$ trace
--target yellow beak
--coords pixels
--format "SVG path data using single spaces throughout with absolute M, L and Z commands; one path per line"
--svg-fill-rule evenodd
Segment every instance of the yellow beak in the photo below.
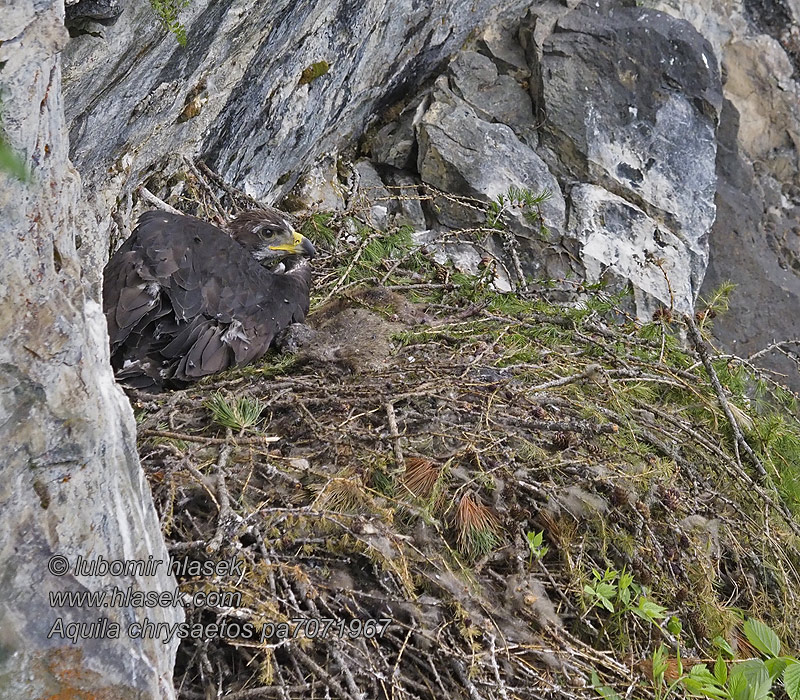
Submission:
M 316 250 L 311 241 L 306 238 L 296 231 L 292 231 L 292 243 L 269 246 L 271 250 L 285 251 L 292 255 L 304 255 L 309 258 L 313 258 L 316 254 Z

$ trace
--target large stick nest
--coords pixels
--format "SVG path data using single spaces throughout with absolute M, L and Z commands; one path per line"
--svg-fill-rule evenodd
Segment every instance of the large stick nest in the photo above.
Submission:
M 314 310 L 307 322 L 316 334 L 296 332 L 288 353 L 164 396 L 133 395 L 143 460 L 171 552 L 176 559 L 200 562 L 242 559 L 244 574 L 180 578 L 181 590 L 240 594 L 187 607 L 189 623 L 226 625 L 227 633 L 182 640 L 175 682 L 181 698 L 488 698 L 597 697 L 589 679 L 594 670 L 607 686 L 647 696 L 647 659 L 658 644 L 704 660 L 718 634 L 736 649 L 743 612 L 768 621 L 790 647 L 800 642 L 798 551 L 798 467 L 784 457 L 799 445 L 797 424 L 784 406 L 794 399 L 740 359 L 718 359 L 699 336 L 709 318 L 673 319 L 668 310 L 652 323 L 639 325 L 625 315 L 621 297 L 571 286 L 578 303 L 563 307 L 550 303 L 546 284 L 521 296 L 491 291 L 491 264 L 482 280 L 462 276 L 413 247 L 406 232 L 372 230 L 354 212 L 308 219 L 303 229 L 325 253 L 317 266 Z M 631 607 L 644 598 L 666 609 L 652 620 L 628 610 L 616 599 L 608 611 L 591 592 L 607 569 L 633 575 Z M 683 624 L 679 640 L 666 622 L 671 615 Z M 695 347 L 679 340 L 686 322 Z

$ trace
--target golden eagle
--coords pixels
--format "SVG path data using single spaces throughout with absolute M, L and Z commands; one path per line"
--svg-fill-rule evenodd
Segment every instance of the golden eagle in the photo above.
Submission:
M 316 254 L 312 243 L 295 231 L 275 210 L 254 210 L 243 213 L 229 224 L 230 234 L 195 217 L 156 211 L 144 212 L 131 236 L 113 255 L 104 270 L 103 303 L 109 331 L 112 364 L 119 382 L 150 392 L 180 386 L 198 378 L 258 359 L 266 352 L 276 335 L 293 322 L 302 322 L 308 310 L 311 275 L 309 260 Z

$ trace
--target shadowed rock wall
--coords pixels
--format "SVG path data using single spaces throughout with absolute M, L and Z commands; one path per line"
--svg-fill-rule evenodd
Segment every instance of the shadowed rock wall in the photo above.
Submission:
M 800 339 L 800 89 L 800 6 L 795 2 L 779 0 L 748 0 L 726 3 L 726 13 L 720 13 L 714 2 L 660 2 L 660 9 L 685 16 L 708 37 L 722 68 L 725 99 L 718 134 L 716 217 L 712 231 L 709 265 L 701 295 L 707 297 L 726 279 L 736 283 L 729 312 L 715 321 L 715 333 L 725 348 L 745 357 L 777 341 Z M 782 374 L 794 389 L 800 391 L 800 376 L 796 363 L 777 350 L 759 358 L 759 363 Z M 796 358 L 800 343 L 785 344 L 784 350 Z
M 370 117 L 417 85 L 456 49 L 478 23 L 486 20 L 495 3 L 486 0 L 419 0 L 315 2 L 311 0 L 252 3 L 248 0 L 229 2 L 193 1 L 182 16 L 189 37 L 185 49 L 161 28 L 147 0 L 130 2 L 114 26 L 95 25 L 95 31 L 72 40 L 66 49 L 65 94 L 73 160 L 82 174 L 88 195 L 99 217 L 124 206 L 131 189 L 163 166 L 167 154 L 201 156 L 225 178 L 257 198 L 273 199 L 289 190 L 302 170 L 319 154 L 345 145 L 362 131 Z

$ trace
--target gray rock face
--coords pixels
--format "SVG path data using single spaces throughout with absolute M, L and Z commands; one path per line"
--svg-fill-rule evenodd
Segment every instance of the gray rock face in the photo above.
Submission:
M 564 230 L 564 203 L 558 183 L 540 157 L 518 139 L 511 128 L 505 124 L 490 122 L 480 118 L 466 102 L 456 97 L 448 88 L 445 80 L 439 79 L 432 103 L 421 119 L 418 129 L 419 156 L 418 169 L 422 181 L 448 192 L 452 192 L 488 201 L 506 193 L 511 186 L 527 188 L 535 192 L 549 191 L 553 194 L 543 205 L 543 215 L 548 227 L 556 236 Z M 456 227 L 480 222 L 471 220 L 467 211 L 460 207 L 448 215 L 446 209 L 441 218 L 445 225 Z M 539 232 L 528 227 L 531 236 Z
M 693 308 L 708 261 L 708 235 L 715 217 L 715 132 L 722 100 L 718 65 L 711 47 L 689 23 L 650 10 L 581 3 L 574 10 L 545 3 L 533 6 L 518 31 L 495 24 L 455 57 L 430 93 L 413 101 L 395 122 L 381 128 L 374 142 L 373 157 L 394 167 L 408 167 L 406 154 L 417 152 L 416 174 L 424 184 L 488 203 L 515 188 L 553 193 L 539 208 L 550 235 L 543 237 L 539 227 L 509 207 L 505 219 L 515 239 L 523 275 L 534 278 L 575 276 L 633 284 L 637 314 L 648 318 L 660 304 L 685 313 Z M 474 229 L 486 223 L 480 211 L 443 198 L 436 203 L 435 219 L 443 229 Z M 464 270 L 474 271 L 481 254 L 450 243 L 451 258 Z M 485 249 L 509 261 L 495 240 L 485 240 Z M 436 240 L 435 227 L 424 236 L 427 243 Z M 408 140 L 412 128 L 417 135 L 416 147 Z M 558 239 L 563 250 L 554 256 Z M 398 137 L 393 151 L 390 135 Z
M 527 263 L 522 273 L 535 278 L 557 277 L 564 269 L 556 266 L 562 261 L 558 255 L 552 258 L 545 253 L 549 238 L 558 238 L 564 230 L 565 206 L 559 185 L 541 158 L 518 138 L 510 126 L 485 120 L 464 100 L 452 92 L 444 76 L 437 81 L 430 106 L 421 117 L 417 128 L 418 144 L 418 173 L 421 181 L 444 191 L 467 196 L 486 203 L 506 195 L 511 188 L 526 189 L 536 194 L 546 191 L 551 195 L 541 206 L 542 221 L 528 221 L 519 208 L 510 212 L 509 226 Z M 437 204 L 435 216 L 441 226 L 452 229 L 477 229 L 482 250 L 476 250 L 468 243 L 444 243 L 442 249 L 460 270 L 474 274 L 479 272 L 482 256 L 487 254 L 506 263 L 496 282 L 497 288 L 505 292 L 521 281 L 510 270 L 514 267 L 503 249 L 503 242 L 486 227 L 486 215 L 479 209 L 466 207 L 459 203 L 442 199 Z M 495 111 L 507 114 L 515 96 L 523 100 L 515 115 L 530 113 L 530 100 L 524 92 L 517 91 Z M 473 64 L 480 63 L 486 80 L 491 74 L 484 62 L 469 54 Z M 439 237 L 429 234 L 424 241 L 435 246 Z M 546 225 L 548 233 L 544 235 L 540 224 Z M 467 94 L 478 95 L 476 91 L 466 89 Z M 462 79 L 462 87 L 469 81 Z
M 498 67 L 491 58 L 474 51 L 461 51 L 449 67 L 451 81 L 454 91 L 467 102 L 482 120 L 508 125 L 519 136 L 533 131 L 534 117 L 530 97 L 520 82 L 511 75 L 500 73 Z
M 546 114 L 541 143 L 553 154 L 548 161 L 565 176 L 604 187 L 610 196 L 579 196 L 582 215 L 577 211 L 572 233 L 580 238 L 590 238 L 596 247 L 604 233 L 591 223 L 602 218 L 604 208 L 615 208 L 615 196 L 624 198 L 650 218 L 647 229 L 665 232 L 671 242 L 665 243 L 641 229 L 626 240 L 625 230 L 608 231 L 604 264 L 638 284 L 661 277 L 659 285 L 640 288 L 670 306 L 670 295 L 665 295 L 663 273 L 657 269 L 631 277 L 633 270 L 624 262 L 617 268 L 614 251 L 631 246 L 640 249 L 638 265 L 647 264 L 646 256 L 670 259 L 671 272 L 680 277 L 672 282 L 675 308 L 685 312 L 692 308 L 704 276 L 708 257 L 708 234 L 715 217 L 715 131 L 722 100 L 719 72 L 711 46 L 686 22 L 642 8 L 597 9 L 592 4 L 582 4 L 557 22 L 554 33 L 545 41 L 541 61 L 533 67 L 541 86 L 536 105 Z M 641 316 L 649 310 L 638 307 Z
M 645 214 L 639 207 L 595 185 L 578 185 L 572 189 L 568 233 L 581 244 L 581 255 L 588 280 L 604 280 L 621 284 L 629 280 L 633 286 L 636 307 L 640 314 L 651 317 L 657 307 L 653 302 L 658 301 L 667 307 L 686 312 L 690 310 L 695 291 L 691 273 L 694 268 L 691 253 L 683 240 Z
M 91 31 L 91 23 L 97 23 L 104 25 L 113 24 L 123 12 L 123 8 L 118 0 L 65 0 L 65 24 L 71 32 Z
M 168 560 L 160 528 L 136 453 L 134 420 L 127 400 L 114 383 L 109 364 L 106 325 L 95 286 L 85 280 L 79 249 L 99 234 L 93 216 L 80 204 L 81 182 L 68 157 L 60 84 L 60 51 L 67 40 L 62 4 L 49 2 L 22 2 L 4 6 L 0 34 L 0 90 L 3 96 L 3 124 L 7 142 L 33 170 L 27 184 L 0 172 L 0 243 L 3 260 L 0 277 L 0 562 L 0 699 L 44 697 L 172 698 L 171 676 L 177 640 L 138 639 L 128 626 L 144 619 L 173 623 L 183 620 L 181 607 L 138 608 L 120 603 L 101 608 L 83 604 L 55 606 L 48 595 L 62 591 L 98 592 L 122 589 L 174 591 L 176 583 L 163 564 L 154 576 L 141 572 L 131 576 L 91 575 L 74 569 L 78 560 Z M 64 556 L 70 567 L 65 575 L 54 575 L 47 567 L 53 556 Z M 121 626 L 115 639 L 113 624 Z

